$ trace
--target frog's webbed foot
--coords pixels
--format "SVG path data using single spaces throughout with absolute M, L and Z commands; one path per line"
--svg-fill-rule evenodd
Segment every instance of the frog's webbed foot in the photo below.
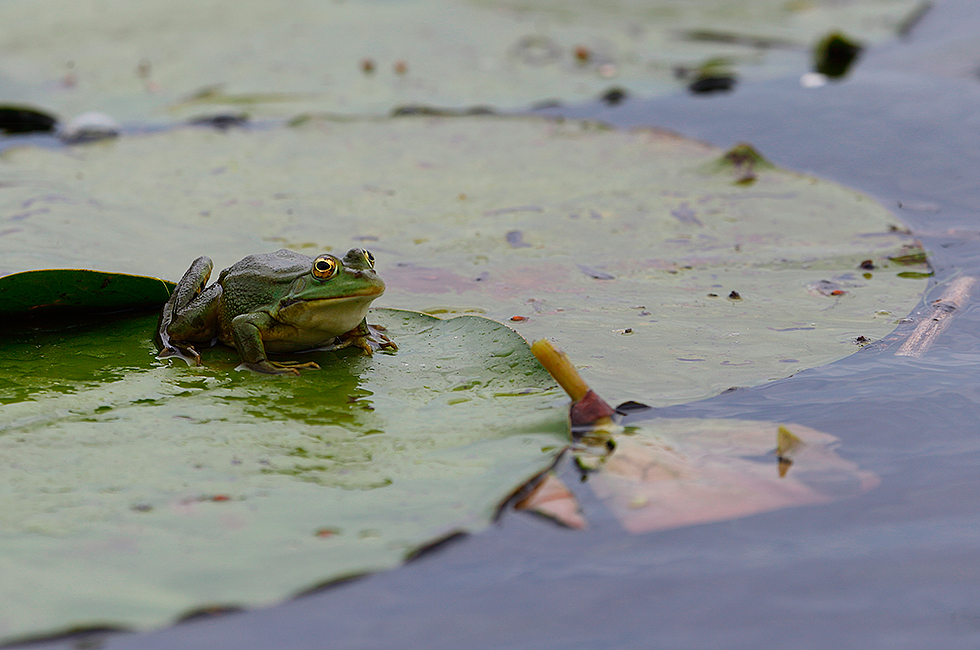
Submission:
M 162 360 L 170 358 L 178 358 L 183 360 L 190 366 L 196 366 L 201 365 L 201 358 L 199 353 L 191 346 L 178 343 L 167 340 L 156 358 Z
M 319 370 L 320 366 L 314 362 L 278 361 L 273 361 L 266 359 L 255 362 L 244 362 L 237 367 L 236 370 L 246 369 L 255 372 L 265 374 L 286 374 L 299 376 L 301 369 L 314 369 Z
M 368 355 L 372 355 L 376 351 L 392 354 L 397 351 L 398 346 L 384 333 L 388 330 L 382 326 L 368 324 L 364 321 L 360 326 L 336 338 L 333 349 L 340 349 L 352 346 L 358 347 Z

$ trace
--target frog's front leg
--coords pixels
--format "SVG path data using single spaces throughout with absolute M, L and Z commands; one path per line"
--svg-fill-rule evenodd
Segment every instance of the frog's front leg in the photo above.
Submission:
M 216 285 L 203 289 L 210 276 L 213 265 L 210 259 L 202 256 L 193 262 L 191 266 L 178 283 L 163 309 L 158 324 L 156 340 L 161 350 L 157 358 L 177 357 L 181 358 L 191 365 L 200 365 L 200 355 L 188 342 L 207 342 L 215 337 L 218 308 L 223 287 Z
M 399 348 L 385 333 L 385 328 L 377 325 L 369 325 L 365 318 L 358 327 L 336 338 L 334 349 L 340 349 L 351 346 L 356 346 L 369 355 L 378 350 L 393 354 Z
M 257 312 L 238 315 L 231 320 L 231 328 L 235 346 L 243 360 L 242 366 L 257 372 L 269 374 L 288 374 L 299 375 L 299 369 L 320 369 L 315 362 L 300 363 L 290 362 L 285 363 L 270 361 L 267 356 L 262 336 L 262 332 L 270 332 L 283 325 L 264 312 Z

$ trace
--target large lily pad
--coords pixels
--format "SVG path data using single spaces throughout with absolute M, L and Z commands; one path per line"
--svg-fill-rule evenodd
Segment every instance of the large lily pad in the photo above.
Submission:
M 914 307 L 926 280 L 899 276 L 910 268 L 891 262 L 914 244 L 891 214 L 870 199 L 840 186 L 766 165 L 742 147 L 733 155 L 659 131 L 615 132 L 590 123 L 508 118 L 403 119 L 352 121 L 310 118 L 291 128 L 226 133 L 185 129 L 64 151 L 21 148 L 0 155 L 5 184 L 0 190 L 0 273 L 64 265 L 177 279 L 194 257 L 207 253 L 221 269 L 248 254 L 283 247 L 311 253 L 361 246 L 374 250 L 389 290 L 379 304 L 444 313 L 479 312 L 514 325 L 528 338 L 551 337 L 595 364 L 584 373 L 598 392 L 657 405 L 692 400 L 737 385 L 750 385 L 825 363 L 858 350 L 855 342 L 881 338 Z
M 262 1 L 118 0 L 4 0 L 0 7 L 0 94 L 70 115 L 89 110 L 107 111 L 122 119 L 170 121 L 173 116 L 227 108 L 281 116 L 310 109 L 349 113 L 385 113 L 402 104 L 525 106 L 541 99 L 593 97 L 615 83 L 640 93 L 677 92 L 684 82 L 675 78 L 676 71 L 721 58 L 746 78 L 805 72 L 810 63 L 809 48 L 828 32 L 844 28 L 852 38 L 868 43 L 894 36 L 904 20 L 921 6 L 920 0 L 884 0 L 787 2 L 783 0 L 633 1 L 476 0 L 469 2 L 438 0 L 295 2 L 285 8 Z
M 155 626 L 203 605 L 254 605 L 272 602 L 326 580 L 397 565 L 412 549 L 454 531 L 474 531 L 486 525 L 510 490 L 549 465 L 568 434 L 551 378 L 534 360 L 522 338 L 505 327 L 476 316 L 443 320 L 407 312 L 376 310 L 370 318 L 387 326 L 400 345 L 398 355 L 314 354 L 324 370 L 289 379 L 233 372 L 238 356 L 219 347 L 206 352 L 204 367 L 167 366 L 153 358 L 154 315 L 57 331 L 6 331 L 0 345 L 0 456 L 3 468 L 0 474 L 0 638 L 93 624 Z

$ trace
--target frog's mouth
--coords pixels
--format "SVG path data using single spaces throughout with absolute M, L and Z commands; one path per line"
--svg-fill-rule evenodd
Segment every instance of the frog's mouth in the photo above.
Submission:
M 299 298 L 293 298 L 280 302 L 280 309 L 285 309 L 297 305 L 314 306 L 340 304 L 346 302 L 360 302 L 366 299 L 372 300 L 383 294 L 385 290 L 384 287 L 369 287 L 361 291 L 341 296 L 325 298 L 311 298 L 307 299 Z

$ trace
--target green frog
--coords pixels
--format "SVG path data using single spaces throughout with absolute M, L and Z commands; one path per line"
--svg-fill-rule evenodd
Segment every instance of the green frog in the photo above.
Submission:
M 353 345 L 370 354 L 375 350 L 394 351 L 398 348 L 383 332 L 383 328 L 367 325 L 366 316 L 370 303 L 384 293 L 385 285 L 374 269 L 374 256 L 366 250 L 353 248 L 341 259 L 327 253 L 312 257 L 284 249 L 275 252 L 248 256 L 221 272 L 216 282 L 205 288 L 213 267 L 212 260 L 204 256 L 195 260 L 176 286 L 160 317 L 156 340 L 161 349 L 159 358 L 180 357 L 192 365 L 200 365 L 200 355 L 190 343 L 213 343 L 215 339 L 237 349 L 243 360 L 243 367 L 262 373 L 299 375 L 299 369 L 319 369 L 316 363 L 272 361 L 266 355 L 319 348 L 337 349 Z

